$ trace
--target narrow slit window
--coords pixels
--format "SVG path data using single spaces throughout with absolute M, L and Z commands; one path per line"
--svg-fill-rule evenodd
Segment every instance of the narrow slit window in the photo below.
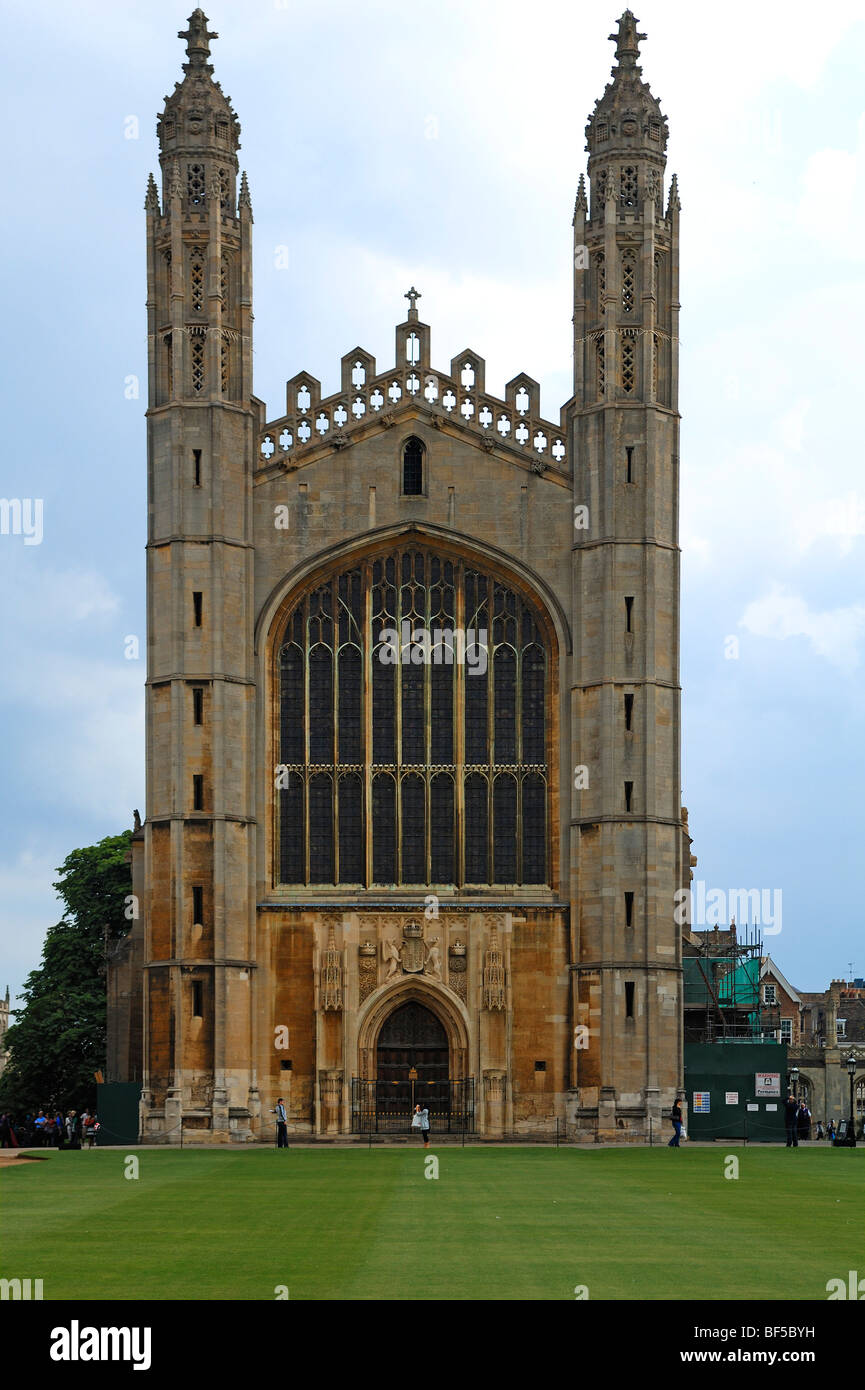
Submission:
M 203 596 L 202 591 L 193 591 L 194 627 L 202 627 L 202 608 Z
M 633 596 L 625 596 L 626 618 L 626 631 L 630 633 L 633 631 L 632 622 L 634 598 Z
M 635 982 L 631 981 L 625 981 L 625 994 L 626 1018 L 630 1019 L 634 1019 L 634 1002 Z
M 192 1013 L 194 1017 L 203 1017 L 203 1000 L 202 981 L 195 979 L 192 983 Z
M 403 495 L 421 495 L 423 491 L 423 446 L 418 439 L 412 438 L 406 444 L 403 456 Z
M 632 721 L 634 696 L 631 692 L 624 695 L 624 706 L 625 728 L 629 733 L 632 729 Z
M 193 912 L 193 925 L 201 924 L 203 920 L 203 885 L 193 885 L 192 890 Z
M 625 891 L 624 895 L 625 905 L 625 925 L 630 928 L 633 924 L 633 911 L 634 895 L 633 891 Z
M 546 1060 L 536 1060 L 534 1064 L 534 1069 L 536 1073 L 542 1073 L 546 1071 Z
M 192 692 L 193 700 L 193 721 L 195 725 L 203 725 L 203 689 L 199 687 L 195 687 Z
M 203 810 L 203 775 L 199 774 L 193 774 L 193 810 Z
M 193 449 L 194 480 L 194 486 L 201 487 L 201 461 L 202 449 Z
M 626 447 L 627 471 L 627 482 L 631 484 L 634 480 L 633 473 L 633 461 L 634 447 Z
M 632 811 L 633 781 L 625 781 L 624 785 L 625 799 L 625 809 L 627 813 Z

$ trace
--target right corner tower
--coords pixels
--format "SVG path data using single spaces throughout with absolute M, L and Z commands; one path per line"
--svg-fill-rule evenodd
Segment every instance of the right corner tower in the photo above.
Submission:
M 640 40 L 635 17 L 627 10 L 618 22 L 613 76 L 587 123 L 588 191 L 581 175 L 575 210 L 574 397 L 568 408 L 574 476 L 572 747 L 570 851 L 574 1031 L 571 1122 L 580 1130 L 645 1132 L 647 1118 L 667 1111 L 682 1082 L 681 949 L 675 894 L 690 883 L 689 845 L 680 788 L 678 291 L 679 203 L 675 175 L 664 200 L 667 123 L 638 66 Z

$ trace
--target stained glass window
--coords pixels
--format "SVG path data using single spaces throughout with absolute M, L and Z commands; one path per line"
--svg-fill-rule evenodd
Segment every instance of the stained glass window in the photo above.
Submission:
M 468 561 L 414 546 L 381 553 L 325 579 L 298 598 L 285 623 L 278 651 L 280 779 L 276 796 L 277 881 L 285 884 L 418 885 L 537 885 L 549 882 L 547 724 L 550 677 L 548 645 L 542 620 L 533 605 L 498 575 Z

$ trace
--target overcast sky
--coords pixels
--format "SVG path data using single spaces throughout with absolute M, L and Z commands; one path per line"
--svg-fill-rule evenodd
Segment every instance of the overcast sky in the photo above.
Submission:
M 865 3 L 699 5 L 655 0 L 639 6 L 643 71 L 670 122 L 667 174 L 678 172 L 682 204 L 681 316 L 683 797 L 706 890 L 760 887 L 783 895 L 782 930 L 766 941 L 781 969 L 799 989 L 823 989 L 832 977 L 865 973 L 861 904 L 865 497 L 861 427 L 865 228 Z M 144 809 L 143 662 L 124 659 L 125 637 L 144 637 L 146 327 L 143 199 L 148 171 L 158 169 L 155 118 L 186 57 L 177 35 L 193 5 L 156 0 L 38 6 L 5 5 L 4 231 L 3 497 L 44 499 L 43 543 L 0 534 L 2 781 L 0 986 L 20 987 L 59 911 L 51 885 L 67 852 L 131 825 L 133 807 Z M 238 113 L 255 217 L 255 388 L 273 418 L 284 411 L 284 380 L 305 369 L 336 391 L 341 355 L 359 342 L 388 367 L 407 287 L 417 285 L 438 365 L 468 345 L 485 357 L 491 393 L 522 370 L 541 381 L 543 412 L 554 421 L 571 392 L 571 218 L 588 114 L 609 79 L 618 6 L 611 0 L 483 0 L 435 3 L 224 0 L 210 9 L 215 73 Z M 140 378 L 142 397 L 129 400 L 128 377 Z

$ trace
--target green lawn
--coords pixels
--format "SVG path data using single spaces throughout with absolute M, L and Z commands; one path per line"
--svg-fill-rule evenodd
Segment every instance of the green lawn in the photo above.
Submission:
M 865 1267 L 863 1255 L 865 1153 L 861 1150 L 718 1147 L 711 1149 L 439 1148 L 439 1179 L 426 1179 L 424 1152 L 414 1149 L 312 1149 L 229 1151 L 138 1149 L 139 1180 L 124 1179 L 126 1155 L 119 1151 L 54 1152 L 48 1160 L 0 1172 L 0 1275 L 44 1279 L 44 1299 L 269 1300 L 285 1284 L 292 1300 L 573 1300 L 575 1285 L 586 1285 L 592 1300 L 826 1299 L 826 1281 Z M 726 1154 L 739 1159 L 739 1179 L 724 1179 Z

